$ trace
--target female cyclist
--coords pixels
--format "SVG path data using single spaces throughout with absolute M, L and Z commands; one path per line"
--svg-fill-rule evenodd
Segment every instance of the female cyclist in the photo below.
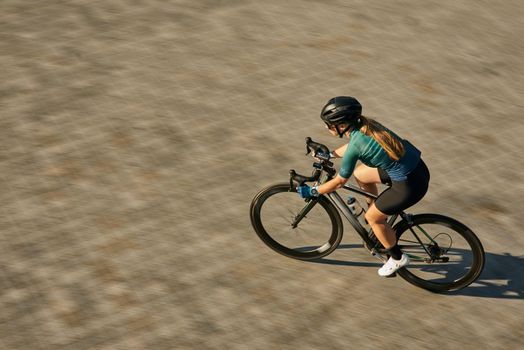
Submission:
M 300 197 L 309 198 L 332 192 L 342 187 L 348 180 L 352 174 L 361 188 L 376 195 L 378 192 L 376 184 L 381 183 L 390 186 L 381 193 L 375 201 L 370 201 L 365 216 L 375 235 L 386 249 L 390 251 L 390 257 L 387 261 L 378 271 L 379 276 L 389 276 L 400 268 L 409 264 L 409 257 L 398 248 L 395 232 L 386 220 L 388 215 L 396 214 L 420 201 L 427 191 L 430 176 L 427 167 L 420 157 L 421 152 L 407 140 L 403 139 L 376 121 L 361 114 L 362 106 L 355 98 L 347 96 L 339 96 L 329 100 L 321 112 L 321 117 L 332 135 L 341 137 L 346 136 L 350 138 L 349 142 L 331 153 L 332 157 L 338 158 L 342 157 L 342 165 L 336 177 L 320 186 L 310 187 L 306 185 L 297 188 Z M 363 163 L 355 168 L 358 159 Z

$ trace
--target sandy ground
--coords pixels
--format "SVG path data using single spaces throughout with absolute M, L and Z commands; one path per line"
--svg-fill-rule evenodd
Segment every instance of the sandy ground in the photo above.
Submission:
M 524 4 L 516 0 L 500 2 L 476 1 L 262 1 L 25 1 L 5 0 L 0 3 L 0 181 L 0 349 L 364 349 L 368 348 L 437 349 L 515 349 L 523 346 L 524 328 L 523 184 Z M 304 138 L 309 135 L 334 148 L 342 143 L 326 133 L 317 116 L 324 102 L 333 95 L 354 95 L 364 104 L 364 113 L 374 117 L 420 148 L 433 176 L 429 193 L 412 212 L 436 212 L 455 217 L 472 228 L 484 244 L 487 260 L 485 270 L 476 284 L 453 295 L 437 295 L 421 290 L 398 278 L 381 279 L 375 274 L 380 262 L 358 247 L 358 237 L 346 226 L 344 246 L 322 262 L 300 262 L 279 255 L 266 248 L 253 232 L 248 215 L 251 198 L 264 186 L 287 179 L 289 168 L 308 173 L 312 160 L 304 155 Z

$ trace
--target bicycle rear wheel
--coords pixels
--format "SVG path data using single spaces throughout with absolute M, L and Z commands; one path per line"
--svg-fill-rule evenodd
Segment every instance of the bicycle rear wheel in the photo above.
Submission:
M 335 250 L 341 241 L 343 233 L 343 227 L 341 218 L 337 210 L 326 197 L 321 196 L 317 199 L 306 201 L 298 196 L 295 188 L 291 189 L 288 183 L 269 186 L 258 193 L 253 200 L 250 209 L 250 214 L 252 225 L 256 233 L 267 246 L 279 253 L 288 257 L 303 260 L 317 259 L 326 256 Z M 297 221 L 297 217 L 303 217 Z
M 403 252 L 408 254 L 411 261 L 409 265 L 398 271 L 399 275 L 414 285 L 435 292 L 442 292 L 462 289 L 476 280 L 482 271 L 484 264 L 484 251 L 480 241 L 470 229 L 456 220 L 445 216 L 434 214 L 421 214 L 412 216 L 412 224 L 404 220 L 395 225 L 399 246 Z

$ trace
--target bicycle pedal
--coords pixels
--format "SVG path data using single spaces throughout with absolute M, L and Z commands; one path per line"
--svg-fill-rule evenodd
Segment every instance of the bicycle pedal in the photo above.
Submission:
M 388 276 L 384 276 L 387 278 L 392 278 L 397 277 L 397 276 L 396 272 Z

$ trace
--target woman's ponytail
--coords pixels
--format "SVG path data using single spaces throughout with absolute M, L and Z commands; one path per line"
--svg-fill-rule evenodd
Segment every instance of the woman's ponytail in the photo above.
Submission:
M 393 134 L 381 124 L 373 119 L 362 116 L 360 118 L 360 131 L 364 134 L 373 138 L 377 142 L 381 145 L 388 155 L 391 160 L 398 161 L 404 155 L 405 151 L 404 146 L 401 141 L 397 136 Z

